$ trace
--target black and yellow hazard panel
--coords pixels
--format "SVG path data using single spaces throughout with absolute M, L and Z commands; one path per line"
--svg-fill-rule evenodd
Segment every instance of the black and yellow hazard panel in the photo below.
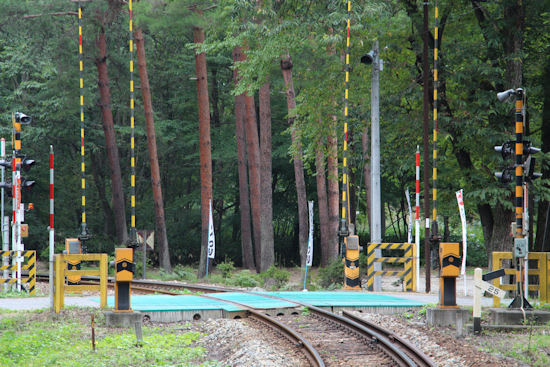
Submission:
M 413 255 L 417 246 L 413 243 L 370 243 L 367 247 L 367 290 L 374 291 L 374 282 L 375 276 L 397 276 L 403 278 L 404 287 L 406 291 L 416 291 L 417 284 L 416 286 L 415 261 L 419 261 Z M 398 250 L 403 251 L 403 257 L 380 257 L 376 258 L 375 253 L 377 249 L 384 250 Z M 400 271 L 392 270 L 375 270 L 375 263 L 386 264 L 403 264 L 404 268 Z
M 82 245 L 80 240 L 76 238 L 66 238 L 65 241 L 65 252 L 70 255 L 75 254 L 82 254 Z M 81 260 L 71 260 L 67 262 L 67 270 L 81 270 Z M 78 285 L 81 280 L 81 275 L 71 275 L 67 277 L 67 285 Z
M 439 308 L 458 308 L 456 301 L 456 279 L 459 275 L 460 269 L 460 262 L 459 243 L 440 243 L 439 249 L 440 267 L 441 265 L 440 276 L 440 292 Z
M 35 295 L 36 291 L 35 285 L 36 281 L 36 251 L 32 250 L 22 252 L 23 262 L 21 269 L 23 271 L 27 271 L 28 273 L 27 278 L 21 277 L 21 284 L 27 284 L 27 290 L 30 295 Z M 0 257 L 13 257 L 17 256 L 17 251 L 0 251 Z M 7 277 L 9 278 L 0 278 L 0 283 L 15 284 L 17 283 L 17 277 L 13 278 Z M 17 271 L 17 265 L 0 265 L 0 271 L 6 270 L 13 271 Z
M 344 242 L 346 247 L 345 266 L 345 285 L 344 289 L 349 290 L 357 290 L 361 289 L 361 283 L 359 271 L 359 254 L 360 252 L 359 239 L 357 235 L 351 235 L 346 237 Z
M 132 312 L 130 303 L 131 291 L 131 283 L 133 279 L 133 275 L 135 270 L 135 265 L 133 261 L 133 249 L 129 248 L 116 248 L 115 253 L 115 312 Z

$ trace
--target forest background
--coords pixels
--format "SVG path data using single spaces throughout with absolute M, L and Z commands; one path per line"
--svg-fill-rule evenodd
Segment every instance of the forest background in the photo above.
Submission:
M 307 242 L 307 200 L 315 200 L 314 264 L 327 265 L 338 256 L 338 178 L 341 174 L 347 2 L 339 0 L 231 0 L 209 1 L 173 0 L 134 0 L 134 38 L 145 54 L 152 106 L 147 107 L 143 71 L 135 67 L 137 229 L 156 229 L 156 246 L 152 261 L 168 271 L 174 264 L 200 264 L 199 275 L 204 274 L 209 199 L 212 199 L 216 238 L 216 262 L 228 258 L 243 267 L 262 271 L 274 264 L 283 266 L 304 265 Z M 469 1 L 439 1 L 439 61 L 438 208 L 441 235 L 447 240 L 460 230 L 455 192 L 463 188 L 467 215 L 471 228 L 481 228 L 480 241 L 472 243 L 485 253 L 511 248 L 510 224 L 513 220 L 512 187 L 498 183 L 493 173 L 509 165 L 492 148 L 514 138 L 514 104 L 497 102 L 496 93 L 511 88 L 523 87 L 528 97 L 526 138 L 543 151 L 537 155 L 537 164 L 544 177 L 529 184 L 530 248 L 536 251 L 550 251 L 549 217 L 550 85 L 550 1 L 521 0 Z M 22 152 L 38 162 L 25 176 L 37 182 L 32 191 L 23 194 L 23 202 L 33 202 L 36 209 L 24 216 L 30 228 L 25 248 L 39 250 L 47 259 L 49 199 L 48 146 L 55 147 L 56 243 L 80 234 L 80 134 L 77 2 L 72 0 L 0 1 L 0 133 L 11 152 L 11 113 L 18 110 L 35 118 L 22 132 Z M 371 66 L 359 62 L 378 40 L 384 67 L 380 74 L 381 163 L 384 242 L 406 240 L 406 189 L 415 192 L 415 147 L 422 149 L 423 98 L 422 37 L 422 1 L 408 0 L 351 1 L 349 112 L 350 219 L 364 244 L 368 241 Z M 130 84 L 128 2 L 119 0 L 83 1 L 84 98 L 88 228 L 93 238 L 87 242 L 88 252 L 110 252 L 128 239 L 130 180 Z M 434 1 L 429 1 L 429 80 L 433 80 Z M 159 182 L 155 182 L 154 159 L 150 159 L 151 141 L 156 143 Z M 162 215 L 153 191 L 162 187 Z M 433 97 L 433 81 L 427 87 Z

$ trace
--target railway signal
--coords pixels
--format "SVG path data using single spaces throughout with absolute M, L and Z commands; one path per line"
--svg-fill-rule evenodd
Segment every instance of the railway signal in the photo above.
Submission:
M 513 222 L 514 232 L 514 261 L 517 272 L 516 281 L 516 285 L 517 293 L 509 308 L 533 308 L 524 296 L 525 290 L 522 281 L 523 275 L 522 262 L 527 266 L 526 260 L 528 251 L 527 234 L 528 227 L 523 224 L 527 221 L 524 208 L 524 189 L 525 183 L 541 176 L 533 171 L 535 162 L 531 155 L 540 152 L 539 148 L 532 147 L 530 141 L 523 141 L 525 110 L 525 94 L 522 88 L 517 88 L 498 93 L 497 97 L 499 101 L 503 102 L 509 99 L 510 97 L 515 96 L 515 141 L 508 141 L 501 146 L 495 147 L 496 151 L 500 152 L 505 159 L 515 157 L 515 166 L 509 167 L 502 172 L 494 173 L 501 182 L 511 182 L 515 175 L 515 222 Z M 510 173 L 514 170 L 514 176 Z

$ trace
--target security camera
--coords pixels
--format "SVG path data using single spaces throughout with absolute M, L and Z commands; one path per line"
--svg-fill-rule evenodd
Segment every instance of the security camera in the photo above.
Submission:
M 362 56 L 360 62 L 369 65 L 373 63 L 374 61 L 374 52 L 372 49 L 370 52 Z
M 16 112 L 15 115 L 15 121 L 19 123 L 24 124 L 26 125 L 31 123 L 32 121 L 32 117 L 20 112 Z
M 506 101 L 509 98 L 516 93 L 514 89 L 510 89 L 503 92 L 497 93 L 497 99 L 502 102 Z

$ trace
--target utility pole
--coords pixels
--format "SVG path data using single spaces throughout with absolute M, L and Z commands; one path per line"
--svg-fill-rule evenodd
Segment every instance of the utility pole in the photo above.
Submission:
M 371 217 L 371 243 L 382 243 L 381 214 L 381 202 L 380 159 L 380 132 L 379 109 L 379 73 L 380 69 L 379 48 L 379 43 L 375 40 L 373 51 L 372 81 L 371 94 Z M 377 275 L 374 280 L 374 291 L 381 291 L 381 279 Z M 380 271 L 382 264 L 377 262 L 374 266 L 374 271 Z M 381 257 L 381 249 L 375 250 L 375 258 Z
M 428 2 L 424 0 L 423 7 L 424 26 L 423 37 L 423 94 L 424 98 L 423 121 L 423 142 L 424 176 L 424 206 L 425 228 L 425 239 L 424 244 L 425 254 L 425 292 L 428 293 L 431 291 L 430 246 L 430 230 L 429 226 L 430 216 L 429 185 L 429 126 L 429 78 L 428 43 Z

